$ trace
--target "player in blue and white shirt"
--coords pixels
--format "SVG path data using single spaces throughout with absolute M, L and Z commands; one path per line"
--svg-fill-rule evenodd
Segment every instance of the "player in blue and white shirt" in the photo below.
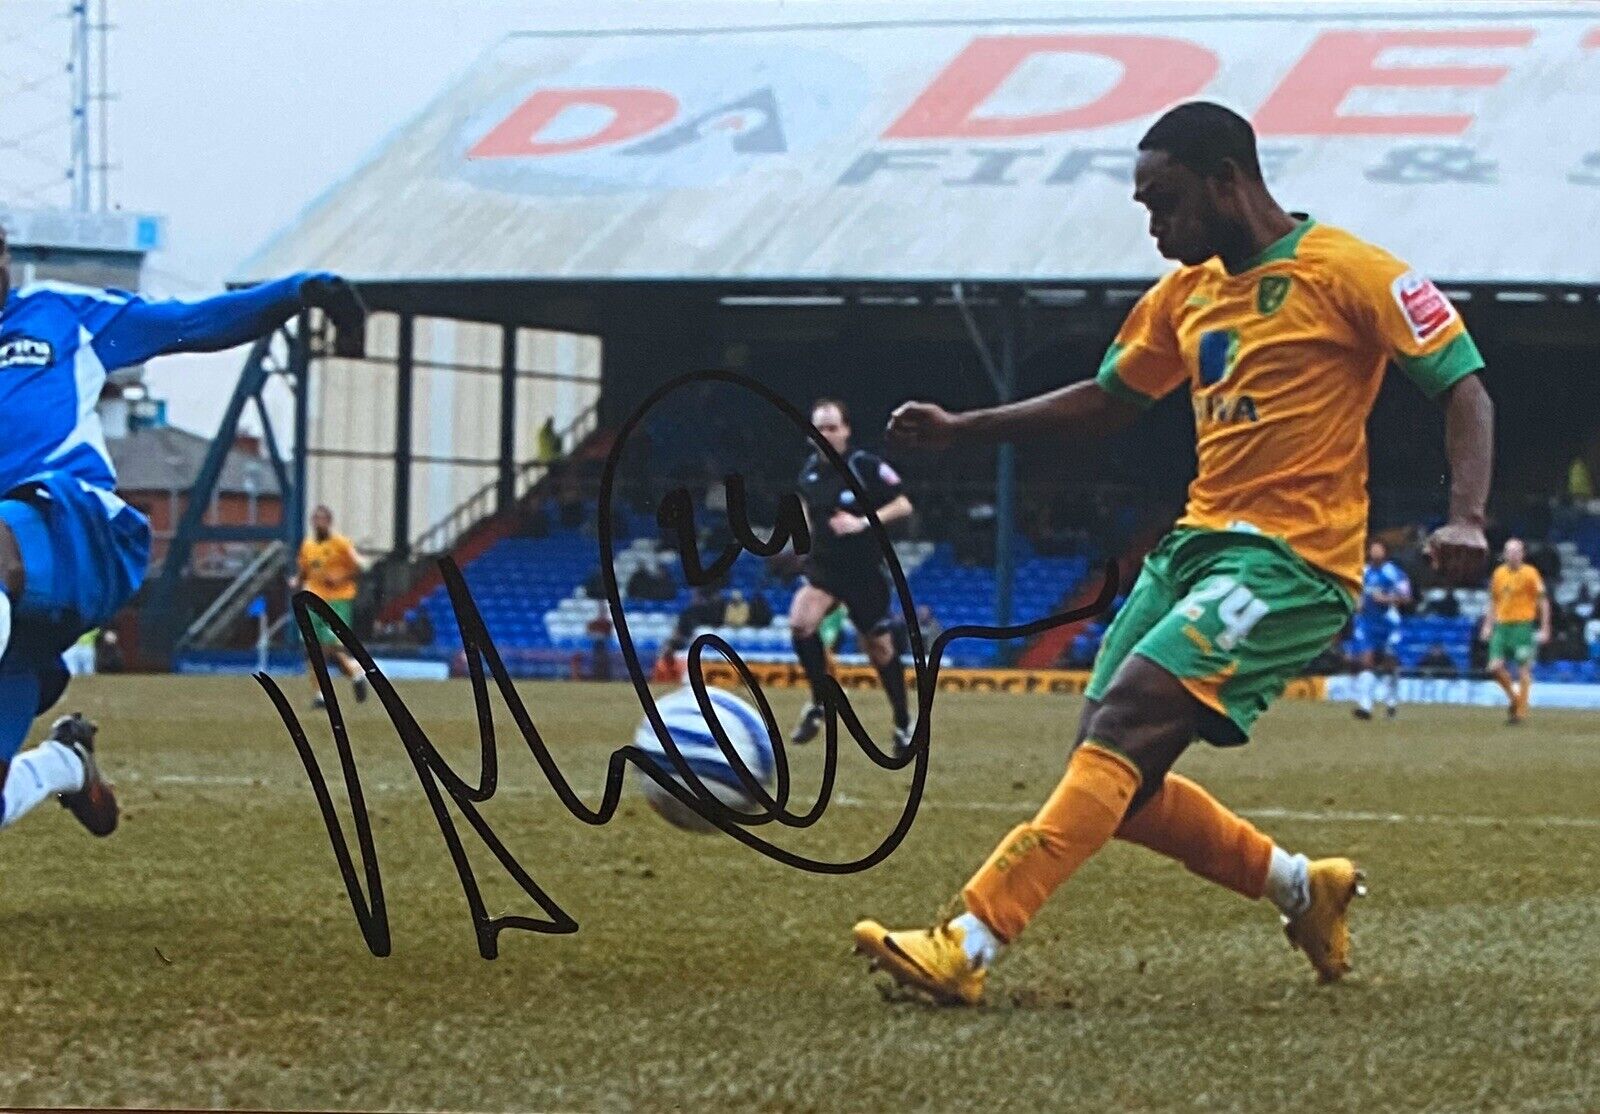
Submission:
M 1401 608 L 1410 604 L 1413 595 L 1409 578 L 1389 557 L 1385 544 L 1375 540 L 1369 544 L 1368 561 L 1364 571 L 1362 601 L 1353 623 L 1353 644 L 1361 669 L 1357 679 L 1357 704 L 1352 713 L 1359 719 L 1370 720 L 1378 682 L 1373 669 L 1380 664 L 1384 670 L 1384 701 L 1390 719 L 1398 713 L 1398 649 L 1402 636 Z
M 60 655 L 86 631 L 104 625 L 141 585 L 150 553 L 150 523 L 115 494 L 116 480 L 95 406 L 110 371 L 166 354 L 227 349 L 265 335 L 308 306 L 323 308 L 343 334 L 360 327 L 364 311 L 352 287 L 331 274 L 302 274 L 200 301 L 149 301 L 135 294 L 42 282 L 13 291 L 5 236 L 0 230 L 0 827 L 8 826 L 49 796 L 56 796 L 94 835 L 107 835 L 116 827 L 117 805 L 93 758 L 94 726 L 76 714 L 57 720 L 44 743 L 18 754 L 34 719 L 58 701 L 68 681 Z

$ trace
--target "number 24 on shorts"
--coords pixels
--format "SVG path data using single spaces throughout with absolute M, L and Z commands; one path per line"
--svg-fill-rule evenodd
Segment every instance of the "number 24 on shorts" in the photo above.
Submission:
M 1217 576 L 1196 587 L 1179 605 L 1184 617 L 1192 621 L 1200 621 L 1207 605 L 1216 600 L 1216 613 L 1223 630 L 1213 638 L 1217 647 L 1230 652 L 1270 610 L 1269 605 L 1259 599 L 1248 589 L 1229 576 Z

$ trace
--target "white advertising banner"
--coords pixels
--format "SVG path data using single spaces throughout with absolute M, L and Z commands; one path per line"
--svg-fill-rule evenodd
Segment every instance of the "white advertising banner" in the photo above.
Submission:
M 1400 701 L 1404 704 L 1449 704 L 1502 707 L 1507 703 L 1505 694 L 1495 682 L 1482 680 L 1403 677 L 1400 682 Z M 1600 684 L 1535 683 L 1530 704 L 1536 708 L 1600 709 Z M 1354 702 L 1356 698 L 1354 678 L 1347 675 L 1327 678 L 1326 700 L 1338 702 Z
M 247 278 L 318 266 L 369 279 L 552 278 L 787 278 L 1148 280 L 1164 271 L 1130 191 L 1136 141 L 1161 110 L 1189 98 L 1221 101 L 1253 120 L 1269 185 L 1283 204 L 1382 244 L 1439 280 L 1600 283 L 1600 7 L 1384 4 L 1321 12 L 1271 4 L 1228 12 L 1209 5 L 1082 4 L 1051 18 L 1023 5 L 949 5 L 958 18 L 897 20 L 886 3 L 854 22 L 522 34 L 506 39 L 365 165 L 246 265 Z

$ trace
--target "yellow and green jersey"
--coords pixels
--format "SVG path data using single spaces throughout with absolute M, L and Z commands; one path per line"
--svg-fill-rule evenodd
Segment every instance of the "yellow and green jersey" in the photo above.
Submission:
M 1528 623 L 1537 618 L 1539 599 L 1546 593 L 1541 574 L 1531 565 L 1524 563 L 1515 570 L 1504 564 L 1497 567 L 1492 574 L 1490 590 L 1496 623 Z
M 1339 229 L 1304 219 L 1291 232 L 1232 274 L 1217 260 L 1167 273 L 1134 307 L 1101 365 L 1097 381 L 1110 393 L 1145 406 L 1187 382 L 1191 390 L 1197 433 L 1198 469 L 1180 525 L 1214 529 L 1249 529 L 1284 539 L 1303 559 L 1332 575 L 1354 595 L 1360 593 L 1368 507 L 1366 423 L 1388 362 L 1393 360 L 1432 398 L 1484 364 L 1455 309 L 1434 285 L 1387 252 Z
M 329 602 L 351 600 L 357 597 L 360 567 L 355 548 L 350 540 L 342 535 L 331 533 L 325 540 L 319 541 L 310 535 L 303 541 L 298 558 L 299 571 L 307 589 L 320 598 Z

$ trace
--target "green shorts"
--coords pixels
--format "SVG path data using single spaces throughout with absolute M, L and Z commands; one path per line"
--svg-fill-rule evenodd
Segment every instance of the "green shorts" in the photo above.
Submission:
M 1512 661 L 1519 665 L 1530 665 L 1534 660 L 1536 652 L 1535 625 L 1532 621 L 1496 623 L 1490 637 L 1488 656 L 1490 663 Z
M 316 611 L 311 611 L 310 616 L 313 628 L 319 643 L 324 646 L 342 646 L 339 639 L 327 625 Z M 342 622 L 353 629 L 354 599 L 323 601 Z
M 1127 655 L 1137 653 L 1172 674 L 1215 715 L 1204 717 L 1201 736 L 1220 746 L 1244 743 L 1255 720 L 1342 630 L 1354 609 L 1350 595 L 1328 575 L 1315 569 L 1279 539 L 1239 530 L 1224 531 L 1180 528 L 1169 533 L 1145 559 L 1143 570 L 1103 639 L 1085 695 L 1101 700 Z

